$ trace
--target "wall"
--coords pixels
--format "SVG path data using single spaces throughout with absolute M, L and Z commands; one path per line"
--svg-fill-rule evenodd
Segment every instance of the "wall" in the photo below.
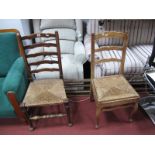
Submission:
M 26 35 L 30 34 L 31 31 L 30 28 L 29 20 L 27 19 L 0 19 L 0 29 L 8 29 L 10 28 L 17 29 L 19 30 L 21 35 L 24 36 L 22 35 Z
M 0 19 L 0 29 L 16 29 L 20 31 L 21 36 L 27 35 L 31 34 L 30 21 L 29 19 Z M 22 43 L 26 44 L 24 45 L 29 44 L 32 42 L 27 40 Z

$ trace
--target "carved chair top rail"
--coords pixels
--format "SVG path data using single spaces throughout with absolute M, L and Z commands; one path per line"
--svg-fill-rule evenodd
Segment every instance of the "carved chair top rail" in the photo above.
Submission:
M 56 35 L 51 33 L 35 33 L 33 34 L 32 34 L 25 36 L 22 37 L 22 40 L 26 40 L 26 39 L 30 40 L 36 38 L 42 37 L 47 38 L 52 37 L 56 37 Z
M 96 34 L 95 35 L 94 39 L 97 40 L 98 40 L 102 38 L 118 38 L 126 40 L 128 39 L 128 34 L 126 33 L 114 31 L 108 31 L 110 32 L 106 31 L 104 33 Z

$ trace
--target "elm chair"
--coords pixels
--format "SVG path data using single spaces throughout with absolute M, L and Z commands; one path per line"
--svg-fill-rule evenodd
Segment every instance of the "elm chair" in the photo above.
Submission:
M 14 29 L 7 29 L 3 30 L 0 30 L 0 118 L 8 118 L 17 117 L 29 123 L 29 121 L 27 117 L 20 107 L 20 103 L 21 103 L 23 99 L 29 83 L 27 77 L 25 70 L 25 64 L 23 59 L 20 55 L 21 51 L 21 44 L 19 39 L 20 35 L 19 31 Z
M 26 63 L 26 64 L 28 71 L 29 78 L 31 79 L 27 92 L 23 101 L 22 107 L 26 108 L 34 110 L 40 109 L 38 114 L 37 116 L 33 114 L 34 113 L 29 114 L 29 119 L 32 120 L 36 120 L 44 118 L 62 117 L 67 116 L 68 124 L 68 126 L 72 126 L 71 117 L 71 111 L 69 102 L 65 92 L 63 78 L 63 74 L 61 60 L 61 56 L 59 40 L 59 36 L 58 32 L 54 32 L 56 33 L 39 33 L 21 37 L 22 41 L 32 41 L 31 43 L 25 46 L 23 46 L 24 51 L 22 54 Z M 46 77 L 46 78 L 41 79 L 37 79 L 35 75 L 41 72 L 46 73 L 46 72 L 50 72 L 53 76 L 53 78 Z M 45 108 L 43 107 L 52 107 L 51 111 L 56 107 L 57 111 L 55 113 L 51 112 L 49 113 L 51 114 L 43 114 L 41 110 Z M 44 39 L 52 39 L 56 42 L 50 43 L 44 42 Z M 44 64 L 44 68 L 38 69 L 36 66 L 42 64 Z M 34 43 L 33 43 L 32 39 L 40 39 L 40 42 Z M 33 124 L 30 124 L 30 128 L 34 129 L 34 128 Z M 54 78 L 56 74 L 60 78 Z M 50 63 L 52 67 L 48 68 L 48 66 Z M 31 52 L 33 49 L 33 53 Z M 44 57 L 44 59 L 41 58 Z M 43 48 L 46 47 L 45 49 Z
M 136 112 L 138 108 L 138 104 L 139 96 L 135 90 L 133 88 L 128 82 L 123 75 L 124 71 L 124 66 L 128 36 L 126 33 L 116 32 L 111 32 L 105 32 L 101 34 L 92 34 L 91 39 L 91 91 L 91 101 L 94 97 L 96 104 L 96 128 L 100 127 L 99 126 L 99 117 L 102 111 L 110 111 L 121 108 L 133 107 L 133 109 L 130 114 L 129 119 L 131 121 L 132 121 L 132 117 L 135 112 Z M 106 76 L 99 78 L 95 78 L 94 76 L 94 72 L 96 65 L 103 65 L 104 63 L 108 63 L 110 62 L 119 62 L 120 66 L 119 69 L 119 73 L 118 75 L 114 75 Z M 113 45 L 107 46 L 109 45 L 102 46 L 98 48 L 95 48 L 95 42 L 100 40 L 101 39 L 116 39 L 121 40 L 119 44 Z M 118 53 L 121 54 L 120 58 L 117 58 L 116 55 L 112 55 L 114 56 L 109 58 L 101 57 L 100 59 L 96 59 L 95 55 L 98 53 L 109 52 L 110 50 L 114 50 L 122 53 Z

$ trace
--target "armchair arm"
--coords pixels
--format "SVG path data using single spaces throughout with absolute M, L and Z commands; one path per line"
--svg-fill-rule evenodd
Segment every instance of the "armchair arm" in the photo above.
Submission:
M 74 46 L 74 54 L 76 62 L 79 62 L 83 64 L 86 62 L 86 55 L 84 45 L 81 43 L 83 42 L 77 41 Z
M 91 61 L 91 36 L 87 34 L 86 34 L 84 39 L 84 43 L 86 54 L 86 59 L 89 61 Z M 101 57 L 102 56 L 98 53 L 95 53 L 95 57 L 96 59 L 100 59 Z M 95 45 L 95 49 L 99 48 L 98 44 L 96 42 Z
M 28 84 L 28 79 L 26 78 L 25 67 L 24 61 L 22 57 L 19 57 L 14 63 L 10 69 L 3 83 L 2 90 L 6 95 L 9 91 L 10 91 L 15 93 L 18 100 L 21 101 L 23 98 L 25 94 Z
M 83 24 L 81 19 L 77 19 L 75 20 L 76 24 L 76 31 L 77 39 L 78 41 L 82 41 L 83 39 Z

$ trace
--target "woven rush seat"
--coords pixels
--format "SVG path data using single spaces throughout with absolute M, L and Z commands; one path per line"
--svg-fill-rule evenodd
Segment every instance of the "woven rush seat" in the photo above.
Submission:
M 66 93 L 64 88 L 63 77 L 61 58 L 61 52 L 60 50 L 59 35 L 57 31 L 54 33 L 38 33 L 25 36 L 21 37 L 22 41 L 31 40 L 30 44 L 23 46 L 24 51 L 25 50 L 22 54 L 23 55 L 26 66 L 28 73 L 29 78 L 31 81 L 23 101 L 22 104 L 23 109 L 24 107 L 25 113 L 29 116 L 30 124 L 30 130 L 33 130 L 35 128 L 32 121 L 40 119 L 48 118 L 65 117 L 67 116 L 68 124 L 68 126 L 72 126 L 71 115 L 71 107 L 67 98 Z M 44 72 L 49 72 L 52 74 L 56 74 L 60 76 L 55 78 L 50 78 L 50 79 L 46 77 L 42 79 L 38 79 L 36 78 L 36 74 L 41 73 L 46 73 Z M 44 57 L 53 57 L 57 59 L 55 59 L 39 60 L 30 62 L 29 64 L 28 60 L 31 59 L 37 59 L 35 58 L 39 56 Z M 53 39 L 55 43 L 52 43 L 44 42 L 43 39 L 49 39 L 49 38 Z M 51 109 L 51 113 L 47 112 L 42 113 L 45 106 Z M 28 51 L 33 50 L 31 49 L 38 51 L 35 53 L 27 54 Z M 44 67 L 39 69 L 38 70 L 35 66 L 38 65 L 44 65 Z M 38 38 L 41 42 L 33 43 L 33 40 L 37 40 Z M 47 51 L 42 49 L 45 47 L 49 50 Z M 52 67 L 48 69 L 48 65 L 52 65 Z M 57 109 L 55 110 L 54 114 L 52 109 Z M 55 51 L 52 51 L 54 47 Z M 30 69 L 33 68 L 33 70 Z
M 131 123 L 133 114 L 138 110 L 138 105 L 139 95 L 127 81 L 124 76 L 124 68 L 126 53 L 128 38 L 128 37 L 127 33 L 118 32 L 112 31 L 108 32 L 105 32 L 101 34 L 92 34 L 91 39 L 91 69 L 91 90 L 90 94 L 91 100 L 95 99 L 96 105 L 96 128 L 99 128 L 99 119 L 101 112 L 106 111 L 111 111 L 116 109 L 132 107 L 132 110 L 129 116 L 129 120 Z M 119 66 L 119 70 L 118 75 L 103 76 L 102 78 L 96 78 L 94 74 L 95 74 L 95 66 L 101 64 L 109 62 L 116 62 L 120 64 Z M 112 45 L 108 45 L 102 46 L 98 48 L 95 48 L 95 43 L 101 39 L 101 38 L 108 39 L 106 38 L 115 39 L 120 41 L 122 41 L 121 45 L 116 44 Z M 119 58 L 115 56 L 113 58 L 109 57 L 104 57 L 98 60 L 95 58 L 95 54 L 100 52 L 101 53 L 109 52 L 112 50 L 121 51 L 121 54 Z
M 62 104 L 66 102 L 68 102 L 68 100 L 65 92 L 63 80 L 59 79 L 45 79 L 41 80 L 35 80 L 32 82 L 30 84 L 24 99 L 23 102 L 22 106 L 28 107 L 37 106 L 53 105 L 56 104 Z
M 122 99 L 124 104 L 125 104 L 129 102 L 129 100 L 135 99 L 137 98 L 138 100 L 139 96 L 138 93 L 135 91 L 125 78 L 121 75 L 112 75 L 114 76 L 109 76 L 102 78 L 93 79 L 92 81 L 93 89 L 95 90 L 94 93 L 98 102 L 98 104 L 101 104 L 107 106 L 122 105 Z M 127 102 L 124 101 L 126 100 Z

